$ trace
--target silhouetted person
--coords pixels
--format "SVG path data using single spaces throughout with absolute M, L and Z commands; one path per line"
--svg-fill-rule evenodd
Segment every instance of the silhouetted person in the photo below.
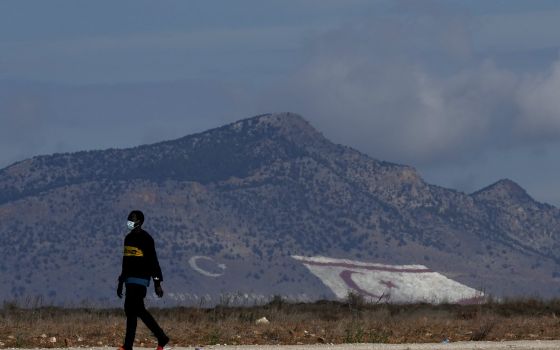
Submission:
M 163 350 L 169 339 L 149 312 L 145 309 L 144 301 L 150 281 L 153 278 L 156 295 L 161 298 L 164 294 L 161 286 L 162 274 L 157 257 L 153 238 L 141 228 L 144 221 L 144 214 L 136 209 L 129 214 L 127 225 L 131 231 L 124 239 L 124 251 L 122 263 L 122 270 L 119 280 L 117 291 L 118 298 L 122 298 L 123 292 L 123 283 L 126 287 L 126 294 L 124 306 L 127 319 L 126 324 L 126 333 L 124 345 L 119 349 L 132 350 L 137 325 L 138 316 L 157 338 L 158 344 L 157 350 Z

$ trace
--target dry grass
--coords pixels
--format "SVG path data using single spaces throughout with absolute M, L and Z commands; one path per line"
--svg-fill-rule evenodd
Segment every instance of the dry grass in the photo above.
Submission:
M 350 298 L 347 303 L 326 301 L 309 304 L 289 304 L 278 298 L 266 305 L 250 307 L 219 306 L 214 308 L 181 307 L 165 309 L 151 309 L 152 313 L 172 339 L 172 344 L 178 346 L 221 344 L 295 344 L 362 342 L 393 343 L 414 342 L 440 342 L 447 338 L 451 341 L 476 340 L 560 339 L 560 300 L 543 301 L 531 299 L 490 302 L 479 305 L 438 305 L 418 304 L 398 305 L 378 304 L 372 305 Z M 117 309 L 69 309 L 50 307 L 21 308 L 13 304 L 5 304 L 0 311 L 0 347 L 46 347 L 120 345 L 125 331 L 124 311 Z M 137 336 L 137 346 L 155 347 L 153 337 L 140 321 Z M 267 325 L 256 325 L 255 320 L 264 316 L 271 322 Z M 56 337 L 56 342 L 51 342 L 51 337 Z

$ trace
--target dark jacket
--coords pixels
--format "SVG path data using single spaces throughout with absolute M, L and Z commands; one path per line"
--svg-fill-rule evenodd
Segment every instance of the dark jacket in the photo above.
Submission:
M 122 264 L 122 271 L 119 277 L 119 282 L 125 282 L 127 278 L 132 277 L 150 280 L 151 278 L 163 280 L 160 266 L 157 257 L 153 238 L 147 232 L 140 228 L 135 228 L 125 237 L 124 244 L 124 248 Z

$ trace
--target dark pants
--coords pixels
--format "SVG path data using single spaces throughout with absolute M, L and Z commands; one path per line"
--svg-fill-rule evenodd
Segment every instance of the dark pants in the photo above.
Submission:
M 156 337 L 159 345 L 163 346 L 167 344 L 168 338 L 152 316 L 146 309 L 144 303 L 144 299 L 146 295 L 147 289 L 145 286 L 134 284 L 126 284 L 126 294 L 124 307 L 127 319 L 126 324 L 127 326 L 124 344 L 124 348 L 128 350 L 132 349 L 137 326 L 137 318 L 139 317 L 148 328 Z

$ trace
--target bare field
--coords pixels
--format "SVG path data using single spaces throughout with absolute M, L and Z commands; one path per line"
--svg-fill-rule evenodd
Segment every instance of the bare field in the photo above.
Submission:
M 476 349 L 483 350 L 543 350 L 560 349 L 560 341 L 540 341 L 518 341 L 496 342 L 461 342 L 445 344 L 432 343 L 418 344 L 348 344 L 326 345 L 251 345 L 209 346 L 204 348 L 204 350 L 443 350 L 447 349 L 452 350 L 472 350 Z M 193 347 L 176 347 L 171 350 L 193 350 Z M 86 349 L 90 350 L 107 350 L 107 347 L 94 347 Z M 82 350 L 86 348 L 80 347 L 66 348 L 66 349 L 75 350 Z M 134 348 L 138 350 L 153 350 L 153 348 Z M 36 350 L 45 350 L 53 348 L 39 348 Z
M 311 304 L 290 304 L 278 299 L 266 305 L 250 307 L 219 306 L 214 308 L 200 308 L 182 307 L 150 310 L 171 338 L 173 347 L 214 346 L 218 344 L 233 346 L 259 345 L 256 347 L 244 347 L 239 349 L 255 349 L 267 345 L 295 345 L 286 349 L 300 348 L 304 345 L 318 344 L 330 349 L 344 349 L 330 344 L 368 343 L 367 349 L 415 349 L 424 349 L 423 345 L 405 345 L 413 343 L 432 343 L 435 348 L 464 349 L 505 349 L 504 345 L 513 345 L 508 349 L 526 349 L 508 341 L 529 340 L 560 340 L 560 301 L 521 300 L 498 303 L 494 302 L 478 305 L 439 305 L 417 304 L 400 305 L 378 304 L 364 304 L 357 298 L 343 302 L 319 302 Z M 122 343 L 125 329 L 124 311 L 117 309 L 67 309 L 51 307 L 23 308 L 6 304 L 0 311 L 0 348 L 118 347 Z M 140 321 L 135 346 L 155 349 L 153 337 Z M 558 342 L 527 342 L 539 347 L 525 347 L 529 349 L 560 349 Z M 395 347 L 374 347 L 370 344 L 402 344 Z M 257 324 L 256 320 L 265 316 L 270 324 Z M 484 347 L 485 341 L 497 342 Z M 472 344 L 456 342 L 474 341 Z M 362 345 L 351 348 L 361 349 Z M 441 344 L 447 339 L 449 343 Z

